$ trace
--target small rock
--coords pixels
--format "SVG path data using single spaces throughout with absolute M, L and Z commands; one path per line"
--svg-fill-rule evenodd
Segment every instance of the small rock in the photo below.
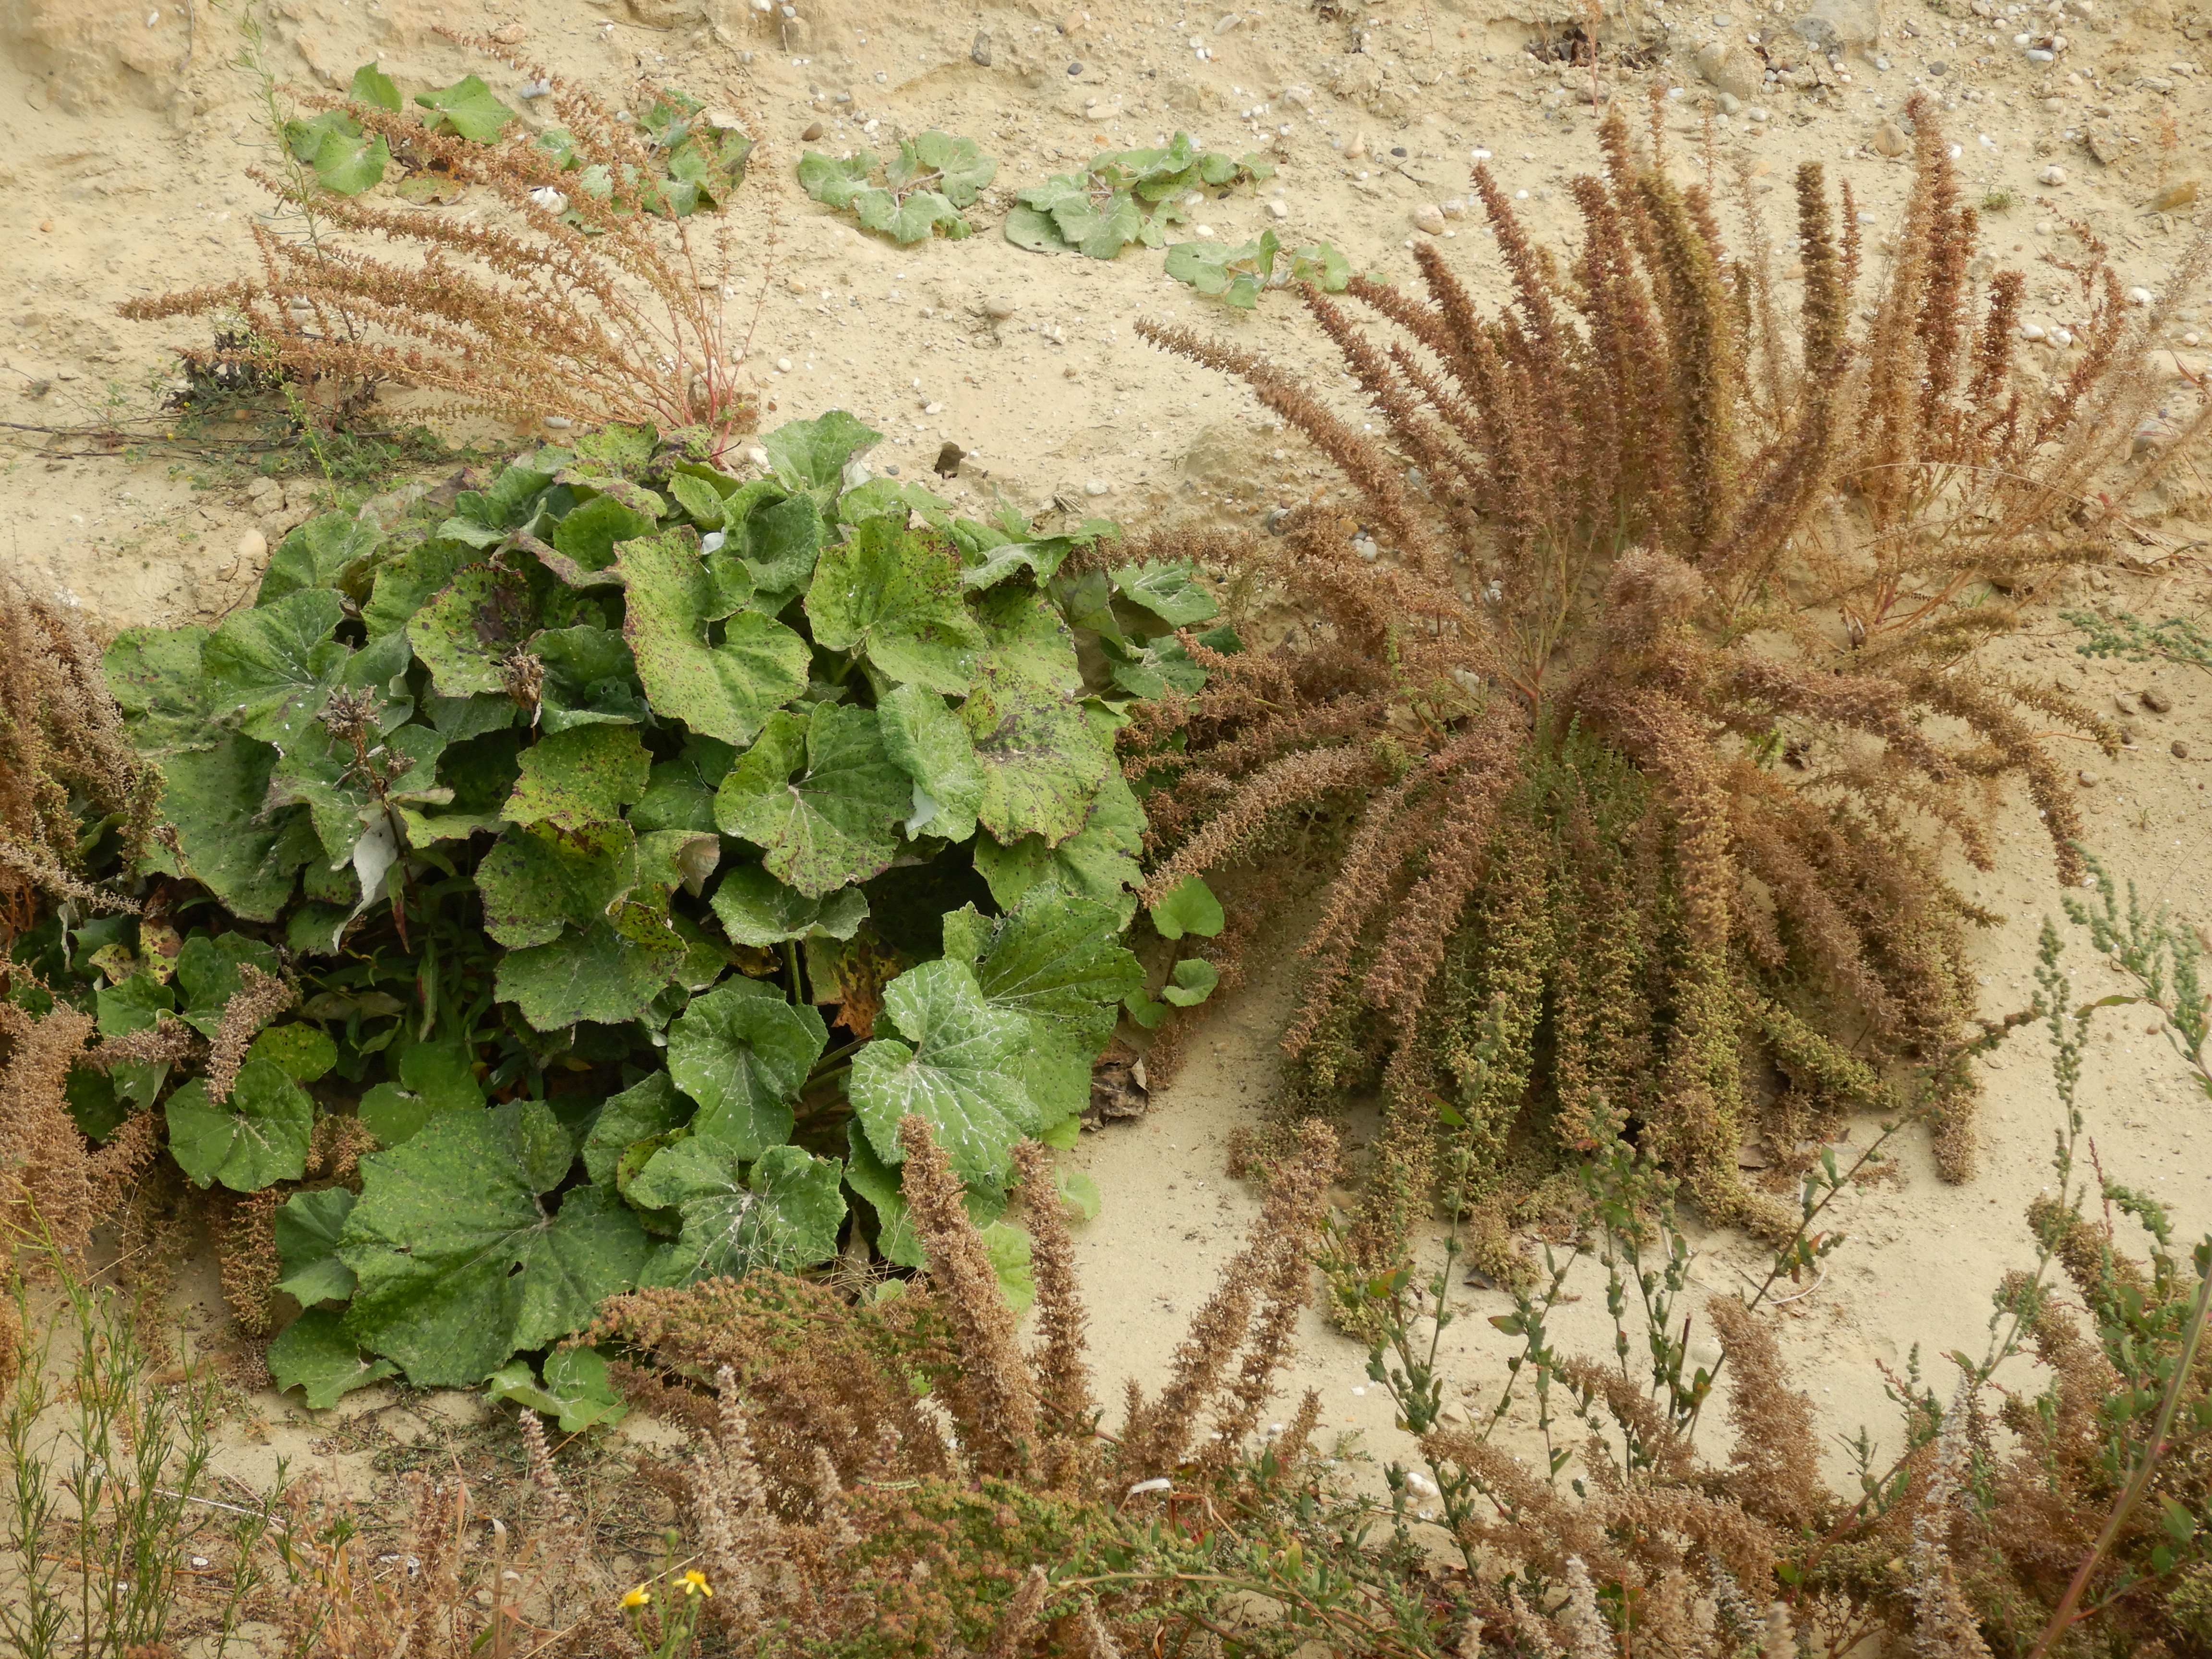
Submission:
M 257 529 L 247 529 L 240 538 L 236 546 L 237 557 L 246 565 L 258 566 L 267 557 L 268 541 L 262 532 Z
M 1285 220 L 1289 217 L 1290 210 L 1286 203 L 1279 198 L 1269 200 L 1266 206 L 1270 216 L 1279 222 Z
M 489 38 L 498 44 L 508 46 L 520 45 L 526 37 L 527 32 L 525 27 L 518 22 L 510 22 L 491 31 Z
M 966 453 L 958 443 L 949 441 L 944 443 L 933 465 L 933 469 L 939 477 L 950 479 L 957 476 Z
M 2188 759 L 2191 751 L 2187 743 L 2180 739 L 2174 739 L 2170 745 L 2170 753 L 2178 759 Z
M 2128 148 L 2127 139 L 2116 125 L 2108 121 L 2092 124 L 2085 133 L 2084 143 L 2091 155 L 2102 165 L 2109 166 L 2124 156 Z
M 1063 35 L 1073 36 L 1084 30 L 1091 21 L 1089 13 L 1075 9 L 1066 14 L 1059 21 L 1059 27 Z
M 1413 216 L 1413 222 L 1418 228 L 1431 235 L 1441 235 L 1446 225 L 1441 208 L 1433 204 L 1425 203 L 1415 208 Z
M 2199 181 L 2194 178 L 2170 185 L 2155 194 L 2150 200 L 2149 206 L 2154 211 L 2170 211 L 2193 205 L 2198 201 Z
M 1909 153 L 1911 148 L 1911 140 L 1900 125 L 1893 121 L 1884 123 L 1876 132 L 1873 143 L 1876 151 L 1886 157 L 1900 157 Z
M 258 503 L 270 495 L 280 494 L 282 487 L 276 479 L 264 477 L 257 477 L 246 487 L 246 493 L 249 498 Z
M 970 60 L 978 66 L 989 68 L 993 62 L 992 42 L 988 32 L 979 30 L 975 36 L 970 49 Z
M 1718 103 L 1723 114 L 1733 116 L 1741 111 L 1743 101 L 1732 93 L 1723 92 L 1718 94 Z
M 1368 154 L 1368 148 L 1364 136 L 1355 136 L 1346 147 L 1342 152 L 1346 161 L 1356 161 L 1364 159 Z
M 1109 486 L 1104 479 L 1092 478 L 1086 481 L 1085 487 L 1085 494 L 1094 497 L 1103 496 L 1109 493 Z
M 2094 787 L 2098 781 L 2097 775 L 2087 769 L 2082 769 L 2077 773 L 2077 779 L 2081 787 L 2084 788 Z
M 2125 691 L 2115 693 L 2113 701 L 2116 708 L 2122 714 L 2132 714 L 2136 712 L 2135 702 Z
M 802 142 L 811 143 L 819 140 L 825 131 L 824 125 L 819 121 L 814 121 L 805 127 L 800 135 Z
M 2156 685 L 2144 687 L 2140 695 L 2140 700 L 2143 708 L 2154 714 L 2163 714 L 2171 711 L 2172 705 L 2169 695 L 2161 688 Z
M 986 316 L 994 321 L 1004 321 L 1015 315 L 1018 308 L 1014 301 L 1003 296 L 993 295 L 983 300 L 982 308 Z
M 2039 175 L 2039 181 L 2047 186 L 2058 186 L 2066 183 L 2067 174 L 2063 167 L 2054 164 L 2045 167 Z
M 1069 63 L 1066 69 L 1066 74 L 1072 77 L 1079 77 L 1084 73 L 1084 64 L 1079 61 Z
M 1213 33 L 1218 35 L 1228 33 L 1237 27 L 1243 20 L 1240 13 L 1228 12 L 1219 17 L 1213 27 Z

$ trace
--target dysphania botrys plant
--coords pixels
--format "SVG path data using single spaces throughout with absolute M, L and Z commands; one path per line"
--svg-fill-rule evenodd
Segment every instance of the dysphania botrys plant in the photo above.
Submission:
M 31 775 L 43 796 L 8 809 L 9 869 L 67 902 L 15 942 L 1 1128 L 11 1161 L 27 1147 L 93 1179 L 79 1132 L 139 1171 L 163 1148 L 215 1220 L 234 1302 L 264 1320 L 272 1289 L 311 1310 L 279 1337 L 269 1357 L 314 1402 L 401 1367 L 416 1382 L 537 1389 L 580 1422 L 605 1382 L 586 1358 L 550 1363 L 540 1382 L 501 1367 L 588 1323 L 599 1301 L 636 1285 L 787 1268 L 872 1247 L 893 1265 L 919 1262 L 905 1218 L 897 1122 L 910 1112 L 934 1127 L 1011 1282 L 1024 1273 L 1024 1237 L 999 1222 L 1014 1146 L 1026 1137 L 1065 1143 L 1121 1005 L 1145 975 L 1122 943 L 1145 819 L 1111 754 L 1126 709 L 1167 677 L 1203 682 L 1172 628 L 1203 618 L 1212 597 L 1186 569 L 1116 562 L 1099 523 L 1044 536 L 1010 513 L 975 521 L 857 458 L 878 435 L 838 412 L 767 434 L 760 476 L 741 479 L 643 428 L 526 453 L 441 519 L 387 532 L 371 516 L 331 513 L 301 526 L 276 549 L 252 606 L 213 626 L 127 630 L 109 647 L 112 690 L 100 737 Z M 10 721 L 17 748 L 107 692 L 76 636 L 48 631 L 54 691 Z M 81 1243 L 90 1200 L 52 1218 Z
M 1417 246 L 1425 297 L 1362 277 L 1349 290 L 1384 330 L 1310 288 L 1305 300 L 1385 431 L 1366 437 L 1275 364 L 1175 327 L 1144 325 L 1157 343 L 1242 379 L 1345 472 L 1357 517 L 1316 501 L 1228 552 L 1253 599 L 1292 617 L 1280 649 L 1217 659 L 1204 692 L 1144 714 L 1122 738 L 1130 775 L 1150 781 L 1153 891 L 1198 872 L 1245 866 L 1248 915 L 1321 844 L 1322 916 L 1305 942 L 1306 997 L 1285 1040 L 1312 1098 L 1380 1079 L 1388 1117 L 1358 1255 L 1376 1272 L 1436 1194 L 1441 1141 L 1471 1142 L 1473 1187 L 1449 1195 L 1497 1220 L 1611 1120 L 1680 1174 L 1715 1217 L 1785 1231 L 1785 1217 L 1738 1176 L 1739 1147 L 1763 1131 L 1784 1153 L 1826 1121 L 1887 1099 L 1893 1063 L 1943 1053 L 1975 1006 L 1963 930 L 1986 915 L 1941 873 L 1932 825 L 1988 867 L 1982 791 L 2001 778 L 2024 779 L 2066 878 L 2081 876 L 2071 787 L 2040 726 L 2070 726 L 2110 747 L 2118 735 L 2066 696 L 1972 661 L 2045 572 L 2101 557 L 2124 522 L 2125 492 L 2203 435 L 2209 416 L 2130 461 L 2141 417 L 2158 396 L 2144 359 L 2172 301 L 2132 311 L 2101 261 L 2076 272 L 2091 324 L 2055 358 L 2021 342 L 2021 275 L 1984 270 L 1933 109 L 1917 106 L 1917 177 L 1885 279 L 1869 289 L 1849 185 L 1838 218 L 1817 164 L 1796 177 L 1802 297 L 1794 331 L 1745 179 L 1749 243 L 1729 247 L 1711 184 L 1680 185 L 1609 118 L 1604 173 L 1571 186 L 1587 235 L 1565 262 L 1534 246 L 1486 168 L 1475 173 L 1513 297 L 1486 316 L 1434 246 Z M 1954 1179 L 1972 1166 L 1972 1079 L 1961 1066 L 1943 1079 L 1936 1153 Z
M 327 405 L 350 408 L 389 384 L 447 396 L 461 410 L 514 422 L 525 430 L 622 423 L 703 430 L 710 458 L 727 461 L 758 418 L 723 316 L 731 228 L 719 226 L 712 255 L 697 246 L 685 216 L 726 202 L 742 178 L 751 140 L 678 89 L 641 88 L 636 112 L 618 109 L 486 40 L 468 42 L 526 73 L 559 124 L 532 136 L 477 76 L 416 95 L 420 118 L 404 109 L 398 86 L 371 64 L 356 73 L 349 95 L 311 118 L 285 118 L 268 92 L 283 149 L 249 175 L 278 203 L 277 217 L 252 226 L 261 274 L 128 303 L 131 318 L 208 317 L 218 322 L 217 343 L 180 354 L 196 379 L 240 374 L 288 381 Z M 474 191 L 489 198 L 489 211 L 464 216 L 422 209 Z M 404 177 L 386 178 L 394 159 L 405 162 Z

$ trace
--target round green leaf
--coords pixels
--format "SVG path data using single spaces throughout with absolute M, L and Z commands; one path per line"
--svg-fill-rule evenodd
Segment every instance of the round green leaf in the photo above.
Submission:
M 315 1116 L 313 1101 L 275 1064 L 265 1059 L 250 1059 L 241 1066 L 225 1103 L 213 1103 L 202 1079 L 192 1079 L 173 1092 L 166 1106 L 170 1152 L 183 1173 L 203 1188 L 217 1181 L 234 1191 L 252 1192 L 303 1175 Z
M 854 1060 L 849 1087 L 855 1111 L 879 1158 L 890 1165 L 903 1161 L 896 1131 L 901 1119 L 911 1111 L 928 1121 L 963 1182 L 1003 1187 L 1013 1146 L 1041 1127 L 1043 1120 L 1023 1079 L 1031 1028 L 1025 1018 L 990 1006 L 967 963 L 941 959 L 908 970 L 885 989 L 884 1013 L 905 1041 L 881 1037 L 861 1048 Z
M 345 1220 L 356 1201 L 356 1194 L 343 1186 L 293 1194 L 273 1217 L 273 1234 L 283 1273 L 276 1287 L 309 1308 L 321 1300 L 343 1301 L 351 1297 L 356 1283 L 355 1273 L 337 1257 L 337 1249 Z
M 678 1239 L 657 1250 L 643 1275 L 648 1284 L 686 1285 L 708 1277 L 738 1277 L 757 1267 L 791 1272 L 834 1256 L 846 1207 L 841 1189 L 843 1166 L 790 1146 L 770 1146 L 742 1177 L 738 1161 L 726 1145 L 696 1137 L 679 1141 L 656 1154 L 632 1184 L 633 1200 L 652 1207 L 673 1209 L 683 1219 Z
M 735 976 L 691 1002 L 668 1030 L 668 1066 L 675 1085 L 700 1106 L 691 1125 L 695 1137 L 719 1141 L 738 1158 L 749 1160 L 789 1138 L 794 1122 L 792 1103 L 828 1041 L 825 1023 L 812 1006 L 793 1006 L 768 984 Z
M 1097 733 L 1081 703 L 1082 679 L 1070 630 L 1048 600 L 1025 588 L 1001 587 L 985 594 L 980 608 L 989 645 L 978 665 L 977 684 L 961 709 L 984 780 L 975 817 L 1003 844 L 1034 832 L 1054 846 L 1079 832 L 1111 766 L 1111 749 Z
M 810 714 L 780 710 L 770 717 L 757 743 L 739 760 L 718 790 L 715 808 L 719 828 L 763 847 L 764 867 L 807 897 L 818 898 L 846 884 L 868 879 L 889 866 L 899 846 L 892 827 L 907 813 L 911 792 L 906 778 L 885 752 L 875 711 L 827 703 L 815 705 Z
M 974 678 L 976 653 L 983 643 L 981 633 L 965 606 L 958 556 L 948 544 L 910 532 L 901 512 L 862 520 L 847 541 L 823 550 L 804 604 L 817 645 L 864 655 L 887 677 L 951 695 L 966 692 Z
M 398 1368 L 386 1359 L 363 1359 L 358 1344 L 347 1331 L 338 1310 L 311 1308 L 270 1342 L 265 1356 L 269 1370 L 280 1392 L 300 1387 L 310 1408 L 320 1410 L 332 1407 L 345 1393 L 396 1374 Z
M 1154 925 L 1163 939 L 1181 939 L 1187 933 L 1206 938 L 1218 935 L 1226 921 L 1221 905 L 1201 878 L 1193 876 L 1185 878 L 1148 910 Z
M 710 645 L 706 632 L 709 618 L 721 613 L 719 592 L 690 532 L 683 530 L 622 543 L 617 561 L 629 588 L 623 627 L 650 702 L 656 714 L 682 721 L 694 732 L 735 745 L 750 742 L 773 711 L 805 690 L 810 654 L 806 644 L 794 631 L 756 611 L 742 611 L 724 622 L 721 642 Z

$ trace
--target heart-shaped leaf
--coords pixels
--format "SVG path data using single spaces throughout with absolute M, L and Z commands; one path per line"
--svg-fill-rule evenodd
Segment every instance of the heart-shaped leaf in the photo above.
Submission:
M 276 1287 L 309 1308 L 321 1301 L 343 1301 L 351 1296 L 357 1282 L 354 1272 L 337 1257 L 337 1249 L 346 1218 L 356 1202 L 356 1194 L 342 1186 L 295 1193 L 274 1213 L 273 1235 L 283 1273 Z
M 500 101 L 480 78 L 471 73 L 448 87 L 418 93 L 414 101 L 432 113 L 425 118 L 425 126 L 433 132 L 449 131 L 475 143 L 490 143 L 497 140 L 505 125 L 516 118 L 515 112 Z
M 619 819 L 621 807 L 641 799 L 647 787 L 651 762 L 635 728 L 627 726 L 586 725 L 553 732 L 521 752 L 520 776 L 501 815 L 509 822 L 574 832 Z
M 1033 832 L 1055 846 L 1080 830 L 1111 765 L 1110 746 L 1096 733 L 1079 700 L 1083 684 L 1071 632 L 1048 600 L 1025 588 L 1001 587 L 985 595 L 980 609 L 988 645 L 978 665 L 977 682 L 961 710 L 984 778 L 976 817 L 1003 844 Z
M 878 716 L 886 751 L 912 781 L 913 810 L 903 828 L 909 839 L 926 834 L 962 842 L 973 837 L 985 783 L 967 727 L 937 693 L 916 684 L 896 687 L 879 700 Z
M 909 1111 L 927 1120 L 963 1182 L 1003 1188 L 1014 1145 L 1042 1127 L 1042 1118 L 1024 1081 L 1024 1048 L 1032 1030 L 1025 1018 L 990 1006 L 967 963 L 942 958 L 910 969 L 896 978 L 884 992 L 884 1014 L 904 1039 L 878 1038 L 860 1049 L 854 1060 L 849 1088 L 855 1111 L 878 1156 L 889 1165 L 903 1161 L 896 1126 Z
M 982 635 L 963 603 L 958 556 L 949 544 L 909 532 L 901 514 L 867 519 L 858 525 L 847 542 L 823 551 L 804 605 L 817 646 L 864 655 L 887 677 L 948 694 L 964 694 L 973 682 Z
M 362 1192 L 344 1227 L 338 1254 L 361 1281 L 345 1317 L 345 1329 L 364 1346 L 399 1362 L 418 1386 L 471 1386 L 486 1377 L 519 1348 L 535 1348 L 588 1324 L 601 1300 L 635 1284 L 648 1248 L 634 1213 L 612 1194 L 597 1186 L 574 1190 L 555 1210 L 543 1200 L 524 1141 L 492 1112 L 441 1115 L 404 1146 L 362 1158 Z
M 843 885 L 868 879 L 888 867 L 898 848 L 893 827 L 908 811 L 911 793 L 906 777 L 885 753 L 875 711 L 824 702 L 805 715 L 781 710 L 771 716 L 757 743 L 740 758 L 716 793 L 716 820 L 722 831 L 762 846 L 766 869 L 807 897 L 818 898 Z
M 691 1002 L 668 1030 L 668 1070 L 678 1087 L 700 1106 L 691 1127 L 695 1137 L 718 1141 L 739 1159 L 750 1160 L 789 1139 L 793 1125 L 793 1103 L 826 1044 L 827 1030 L 821 1016 L 812 1006 L 795 1006 L 760 981 L 734 977 Z
M 179 1169 L 202 1188 L 217 1182 L 236 1192 L 255 1192 L 283 1180 L 297 1180 L 303 1175 L 315 1116 L 313 1100 L 274 1063 L 256 1058 L 241 1066 L 225 1103 L 212 1102 L 203 1079 L 191 1079 L 172 1093 L 166 1105 L 169 1149 Z
M 719 612 L 717 591 L 689 531 L 638 538 L 621 544 L 618 562 L 629 588 L 623 629 L 648 698 L 656 713 L 684 721 L 693 732 L 735 745 L 750 742 L 773 712 L 805 689 L 809 647 L 797 634 L 766 616 L 744 611 L 720 624 L 724 636 L 718 644 L 708 641 L 708 618 Z
M 235 713 L 242 732 L 263 742 L 289 746 L 322 708 L 351 653 L 331 635 L 344 615 L 343 601 L 334 590 L 313 589 L 289 594 L 269 605 L 233 613 L 210 635 L 202 659 L 214 706 Z
M 712 905 L 732 941 L 761 948 L 811 937 L 851 939 L 869 913 L 866 897 L 859 887 L 847 886 L 821 898 L 811 898 L 779 880 L 762 866 L 747 865 L 731 871 L 717 888 Z
M 346 1329 L 340 1311 L 311 1307 L 270 1344 L 264 1358 L 271 1376 L 280 1392 L 300 1387 L 310 1409 L 323 1410 L 334 1407 L 346 1393 L 397 1374 L 398 1368 L 387 1359 L 362 1358 L 360 1346 Z
M 722 1143 L 696 1137 L 683 1139 L 655 1154 L 631 1185 L 631 1200 L 648 1207 L 672 1210 L 683 1218 L 680 1237 L 655 1252 L 642 1277 L 648 1284 L 679 1285 L 713 1277 L 738 1277 L 758 1267 L 789 1272 L 827 1260 L 835 1254 L 846 1207 L 842 1192 L 842 1165 L 790 1146 L 771 1146 L 744 1173 L 735 1155 Z

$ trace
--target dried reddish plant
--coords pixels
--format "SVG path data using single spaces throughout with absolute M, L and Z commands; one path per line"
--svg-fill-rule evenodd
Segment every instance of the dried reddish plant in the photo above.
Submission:
M 343 406 L 387 384 L 447 395 L 452 404 L 534 430 L 549 416 L 580 427 L 623 422 L 701 432 L 705 451 L 719 458 L 755 426 L 757 401 L 741 386 L 723 311 L 733 234 L 725 223 L 706 256 L 684 222 L 654 214 L 657 165 L 634 127 L 594 95 L 483 39 L 465 41 L 549 85 L 544 102 L 573 139 L 575 171 L 526 133 L 486 144 L 428 131 L 399 114 L 358 100 L 327 100 L 414 165 L 477 193 L 478 208 L 465 216 L 428 210 L 374 195 L 342 196 L 319 190 L 311 172 L 248 170 L 308 231 L 302 235 L 254 222 L 259 275 L 128 303 L 123 313 L 137 319 L 204 316 L 224 323 L 228 343 L 181 352 L 194 373 L 271 375 L 315 388 L 319 400 Z
M 2070 726 L 2110 749 L 2118 733 L 2063 696 L 1976 664 L 1972 648 L 2011 627 L 2021 598 L 2060 569 L 2102 558 L 2129 526 L 2117 502 L 2207 430 L 2200 410 L 2166 446 L 2138 453 L 2137 425 L 2158 401 L 2147 349 L 2202 261 L 2192 254 L 2167 298 L 2133 310 L 2101 264 L 2078 273 L 2090 325 L 2054 364 L 2020 341 L 2021 276 L 1986 272 L 1932 106 L 1917 104 L 1917 180 L 1886 277 L 1863 292 L 1856 215 L 1809 163 L 1796 180 L 1802 305 L 1785 325 L 1761 233 L 1730 249 L 1710 185 L 1682 185 L 1607 118 L 1602 175 L 1575 181 L 1582 245 L 1562 259 L 1537 248 L 1486 168 L 1474 179 L 1513 296 L 1486 313 L 1435 244 L 1418 245 L 1422 294 L 1358 277 L 1342 301 L 1308 289 L 1305 301 L 1382 430 L 1370 436 L 1276 363 L 1174 326 L 1141 325 L 1155 343 L 1241 380 L 1342 471 L 1357 506 L 1294 508 L 1274 537 L 1204 550 L 1235 573 L 1245 623 L 1280 642 L 1231 655 L 1189 646 L 1211 676 L 1202 693 L 1141 710 L 1122 737 L 1127 772 L 1149 785 L 1152 898 L 1194 872 L 1322 892 L 1304 953 L 1306 997 L 1284 1041 L 1302 1079 L 1290 1108 L 1379 1082 L 1389 1115 L 1353 1254 L 1384 1270 L 1408 1222 L 1442 1199 L 1488 1217 L 1489 1237 L 1559 1164 L 1623 1128 L 1682 1174 L 1715 1217 L 1784 1232 L 1788 1217 L 1738 1176 L 1739 1147 L 1762 1132 L 1785 1150 L 1848 1109 L 1882 1105 L 1899 1066 L 1942 1054 L 1976 1007 L 1965 933 L 1990 918 L 1942 874 L 1941 833 L 1984 869 L 1990 787 L 2016 779 L 2042 812 L 2058 873 L 2078 878 L 2080 819 L 2049 726 Z M 1939 1080 L 1938 1160 L 1954 1179 L 1972 1168 L 1971 1083 L 1962 1069 Z

